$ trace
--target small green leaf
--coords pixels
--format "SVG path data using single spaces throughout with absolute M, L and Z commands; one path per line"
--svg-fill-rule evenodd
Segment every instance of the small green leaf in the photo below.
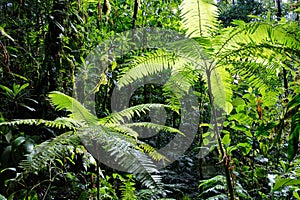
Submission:
M 226 104 L 226 106 L 225 110 L 228 115 L 230 114 L 233 109 L 233 105 L 229 102 L 226 102 L 225 106 Z
M 15 149 L 18 148 L 21 144 L 25 142 L 25 137 L 23 136 L 21 136 L 17 138 L 12 142 L 12 146 L 14 150 Z
M 240 105 L 236 107 L 236 112 L 239 113 L 245 110 L 244 106 L 245 107 L 244 105 Z
M 298 199 L 296 200 L 300 200 L 300 197 L 298 193 L 299 190 L 297 190 L 293 192 L 293 196 L 296 198 Z
M 287 111 L 288 111 L 299 105 L 300 105 L 300 94 L 296 95 L 288 104 L 287 107 Z
M 247 143 L 240 143 L 236 146 L 241 147 L 242 147 L 242 151 L 243 155 L 247 155 L 251 150 L 252 148 L 251 144 Z
M 227 134 L 223 137 L 222 142 L 225 146 L 230 144 L 231 140 L 230 138 L 230 134 Z
M 252 119 L 252 118 L 245 114 L 241 113 L 237 113 L 237 114 L 232 115 L 227 119 L 232 120 L 234 120 L 240 123 L 241 124 L 251 124 L 253 120 Z
M 208 145 L 210 142 L 210 140 L 206 138 L 204 140 L 203 138 L 203 143 L 204 145 Z
M 276 178 L 275 184 L 273 188 L 273 191 L 276 191 L 282 187 L 287 186 L 293 186 L 300 185 L 300 180 L 298 179 L 294 179 L 288 178 L 286 179 L 282 178 L 278 178 L 277 180 Z

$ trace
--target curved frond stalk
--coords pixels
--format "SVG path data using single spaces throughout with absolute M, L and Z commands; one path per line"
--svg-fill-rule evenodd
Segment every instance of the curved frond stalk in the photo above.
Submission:
M 68 116 L 71 118 L 75 120 L 81 121 L 91 125 L 97 123 L 97 117 L 90 113 L 83 105 L 73 98 L 60 92 L 55 91 L 53 92 L 52 92 L 48 95 L 52 104 L 55 105 L 57 110 L 61 110 L 65 109 L 72 113 Z
M 213 29 L 214 31 L 216 26 L 217 20 L 217 11 L 218 9 L 216 5 L 214 5 L 214 1 L 210 0 L 183 0 L 180 6 L 181 12 L 182 22 L 187 30 L 186 35 L 191 38 L 196 37 L 203 37 L 210 36 Z

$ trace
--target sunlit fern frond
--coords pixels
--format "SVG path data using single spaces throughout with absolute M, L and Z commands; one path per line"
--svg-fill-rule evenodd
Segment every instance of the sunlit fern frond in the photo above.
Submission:
M 181 12 L 182 21 L 187 31 L 186 33 L 188 37 L 196 37 L 209 36 L 211 35 L 211 31 L 215 29 L 217 18 L 217 7 L 212 0 L 183 0 L 180 6 Z
M 144 55 L 134 57 L 132 60 L 131 66 L 130 70 L 126 72 L 123 76 L 119 78 L 118 82 L 118 86 L 121 88 L 138 80 L 142 80 L 146 77 L 150 77 L 159 73 L 162 72 L 169 70 L 173 67 L 173 63 L 178 59 L 174 56 L 174 53 L 161 50 L 156 50 L 158 51 L 145 53 Z
M 216 55 L 228 55 L 234 56 L 233 51 L 238 53 L 240 49 L 242 51 L 248 46 L 253 47 L 251 51 L 255 51 L 255 46 L 261 46 L 262 48 L 265 43 L 268 50 L 271 44 L 278 51 L 280 50 L 283 54 L 285 49 L 291 49 L 299 51 L 300 42 L 294 35 L 289 33 L 284 29 L 282 25 L 275 25 L 271 23 L 265 22 L 257 22 L 247 23 L 240 21 L 236 21 L 235 24 L 238 25 L 237 27 L 224 29 L 220 35 L 221 36 L 216 37 L 216 45 L 215 49 Z
M 282 69 L 283 65 L 280 61 L 264 59 L 256 57 L 251 57 L 251 56 L 246 59 L 244 59 L 239 62 L 233 64 L 235 67 L 230 71 L 236 74 L 246 81 L 262 95 L 262 99 L 265 105 L 275 105 L 278 99 L 278 93 L 280 93 L 283 91 L 277 91 L 281 89 L 282 81 L 280 77 L 281 76 L 277 76 Z
M 134 58 L 134 64 L 130 70 L 128 71 L 120 78 L 119 83 L 120 87 L 138 80 L 142 81 L 152 75 L 152 74 L 161 72 L 167 69 L 170 70 L 170 73 L 162 76 L 159 80 L 166 92 L 179 99 L 189 92 L 189 90 L 193 84 L 193 81 L 197 80 L 200 74 L 199 73 L 205 74 L 210 71 L 211 77 L 209 78 L 213 78 L 212 90 L 215 98 L 215 103 L 221 108 L 230 107 L 232 93 L 232 89 L 230 83 L 230 75 L 223 67 L 216 66 L 212 59 L 208 59 L 208 55 L 206 55 L 200 45 L 196 45 L 194 41 L 190 43 L 188 39 L 181 41 L 177 41 L 173 44 L 174 50 L 173 54 L 161 50 L 154 53 L 153 52 L 141 57 Z M 178 105 L 172 105 L 178 108 Z M 190 46 L 191 43 L 195 45 Z M 168 47 L 172 46 L 170 43 Z
M 131 127 L 129 128 L 136 127 L 141 127 L 151 129 L 157 131 L 162 131 L 174 133 L 184 135 L 184 133 L 179 130 L 178 129 L 163 125 L 159 124 L 157 124 L 146 122 L 140 122 L 136 123 L 131 123 L 123 125 L 129 127 Z
M 132 58 L 132 62 L 131 69 L 127 71 L 119 78 L 118 83 L 119 87 L 118 89 L 122 90 L 126 86 L 135 82 L 137 82 L 141 85 L 147 84 L 148 80 L 153 82 L 157 84 L 163 85 L 164 89 L 167 90 L 177 97 L 180 98 L 183 94 L 187 92 L 191 85 L 191 80 L 196 78 L 192 71 L 202 70 L 200 71 L 205 72 L 206 66 L 207 65 L 206 60 L 207 56 L 202 48 L 194 41 L 189 39 L 190 40 L 175 41 L 177 42 L 166 44 L 168 51 L 162 50 L 158 50 L 154 52 L 150 52 L 142 56 L 139 56 Z
M 72 113 L 69 115 L 72 119 L 84 122 L 88 124 L 93 124 L 97 123 L 97 117 L 92 114 L 80 103 L 75 99 L 71 97 L 60 92 L 54 91 L 49 94 L 50 102 L 55 106 L 57 110 L 62 110 L 66 109 L 68 111 Z
M 247 23 L 240 21 L 235 21 L 236 27 L 230 27 L 220 31 L 220 35 L 214 38 L 214 45 L 215 61 L 218 67 L 220 65 L 229 65 L 233 64 L 234 67 L 230 69 L 230 72 L 237 74 L 247 81 L 250 85 L 258 90 L 263 96 L 268 98 L 269 105 L 276 102 L 276 93 L 279 92 L 274 90 L 274 86 L 279 86 L 280 84 L 278 74 L 282 69 L 286 60 L 296 59 L 300 52 L 300 39 L 295 37 L 295 34 L 288 32 L 282 24 L 277 24 L 266 22 L 257 22 Z M 264 75 L 268 73 L 268 77 Z
M 105 124 L 105 126 L 117 133 L 120 133 L 125 136 L 128 136 L 127 140 L 136 145 L 136 148 L 141 150 L 142 152 L 147 153 L 149 154 L 150 158 L 156 160 L 156 161 L 161 160 L 168 160 L 166 157 L 156 151 L 156 149 L 149 145 L 137 139 L 139 137 L 140 129 L 139 131 L 138 127 L 147 128 L 147 130 L 154 130 L 156 134 L 159 131 L 164 131 L 179 134 L 183 134 L 182 132 L 177 129 L 170 127 L 158 124 L 151 123 L 145 122 L 137 122 L 139 123 L 119 124 Z
M 37 120 L 33 119 L 2 123 L 1 125 L 17 125 L 21 124 L 36 125 L 42 124 L 50 127 L 59 128 L 69 128 L 74 130 L 67 132 L 46 141 L 36 146 L 31 154 L 27 155 L 26 160 L 20 162 L 20 167 L 24 170 L 23 175 L 30 173 L 36 173 L 45 168 L 57 165 L 57 161 L 62 159 L 68 155 L 69 149 L 77 146 L 82 143 L 93 156 L 101 162 L 107 163 L 102 159 L 106 156 L 107 160 L 114 160 L 115 164 L 125 170 L 134 174 L 139 181 L 147 187 L 162 191 L 162 185 L 158 171 L 152 160 L 165 158 L 153 149 L 142 142 L 137 140 L 138 133 L 129 126 L 123 124 L 108 122 L 103 124 L 89 112 L 78 102 L 73 98 L 58 92 L 52 92 L 49 96 L 51 102 L 59 109 L 65 109 L 71 112 L 70 118 L 59 118 L 55 121 Z M 157 106 L 161 108 L 161 105 L 152 105 L 144 106 L 142 105 L 132 109 L 125 114 L 120 113 L 119 117 L 128 116 L 134 114 L 140 114 L 148 108 Z M 133 110 L 138 108 L 138 112 Z M 114 122 L 119 122 L 116 118 Z M 155 123 L 151 126 L 155 127 Z M 99 152 L 102 152 L 100 157 Z
M 231 111 L 231 103 L 232 99 L 231 99 L 233 94 L 232 87 L 231 82 L 232 84 L 232 77 L 230 73 L 226 70 L 225 66 L 217 66 L 213 68 L 214 69 L 210 72 L 211 77 L 210 77 L 212 85 L 212 93 L 214 101 L 214 104 L 219 108 L 223 109 L 228 115 Z
M 151 103 L 153 104 L 142 104 L 130 107 L 122 110 L 118 112 L 115 112 L 108 116 L 104 118 L 100 119 L 100 123 L 103 124 L 111 123 L 114 124 L 122 124 L 129 120 L 131 120 L 135 115 L 140 116 L 143 114 L 145 114 L 152 109 L 161 109 L 168 108 L 172 109 L 173 107 L 163 104 L 155 103 Z
M 50 128 L 65 129 L 63 128 L 73 129 L 73 130 L 82 126 L 83 126 L 83 124 L 76 120 L 69 118 L 64 117 L 60 117 L 52 121 L 48 120 L 38 119 L 17 119 L 13 121 L 2 122 L 1 121 L 0 126 L 8 126 L 27 125 L 33 125 L 37 126 L 39 125 L 43 125 Z

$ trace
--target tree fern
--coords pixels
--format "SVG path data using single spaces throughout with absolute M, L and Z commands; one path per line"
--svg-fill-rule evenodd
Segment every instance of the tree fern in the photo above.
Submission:
M 156 189 L 162 192 L 162 185 L 158 171 L 153 163 L 152 159 L 156 160 L 167 159 L 160 154 L 152 147 L 138 140 L 137 141 L 138 133 L 131 127 L 138 126 L 150 127 L 157 130 L 161 129 L 175 132 L 177 130 L 165 126 L 152 124 L 150 123 L 138 125 L 138 123 L 134 123 L 130 125 L 126 124 L 122 124 L 124 118 L 129 118 L 136 114 L 140 114 L 152 107 L 162 107 L 162 104 L 144 105 L 140 105 L 109 117 L 102 120 L 93 115 L 75 99 L 59 92 L 53 92 L 49 94 L 50 101 L 60 110 L 65 110 L 70 111 L 69 118 L 62 117 L 53 121 L 49 121 L 40 119 L 33 119 L 17 120 L 10 122 L 1 122 L 0 126 L 9 126 L 25 124 L 30 125 L 42 125 L 54 128 L 67 128 L 73 130 L 62 134 L 52 139 L 46 141 L 36 146 L 32 154 L 27 155 L 27 159 L 21 162 L 20 165 L 23 170 L 23 174 L 34 173 L 50 165 L 54 165 L 57 159 L 61 159 L 67 155 L 69 146 L 76 146 L 83 143 L 93 156 L 107 164 L 111 164 L 103 161 L 112 161 L 113 167 L 128 171 L 134 174 L 139 181 L 147 187 L 151 189 Z M 98 153 L 102 153 L 100 157 Z M 106 156 L 106 160 L 102 159 Z

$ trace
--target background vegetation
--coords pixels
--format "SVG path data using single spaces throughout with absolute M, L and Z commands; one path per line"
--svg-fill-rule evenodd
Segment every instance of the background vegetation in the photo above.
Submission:
M 211 2 L 202 0 L 93 0 L 81 1 L 55 0 L 39 1 L 25 0 L 19 1 L 1 0 L 0 5 L 0 150 L 0 199 L 300 199 L 300 159 L 299 155 L 300 109 L 300 49 L 299 2 L 241 0 Z M 186 40 L 178 44 L 181 48 L 173 52 L 167 49 L 139 49 L 131 51 L 121 57 L 116 57 L 102 77 L 96 94 L 96 113 L 92 113 L 72 97 L 77 76 L 86 70 L 93 70 L 93 63 L 87 63 L 87 57 L 96 46 L 119 33 L 146 27 L 161 28 L 175 31 L 198 43 L 205 58 L 196 53 L 196 49 Z M 185 84 L 191 85 L 198 102 L 199 113 L 190 113 L 190 118 L 199 118 L 199 127 L 195 138 L 189 149 L 172 164 L 159 170 L 152 163 L 157 160 L 168 162 L 165 156 L 156 151 L 170 142 L 175 134 L 186 134 L 179 131 L 181 112 L 178 98 L 188 93 Z M 113 114 L 110 104 L 113 88 L 123 86 L 152 74 L 153 70 L 160 73 L 169 70 L 173 84 L 181 86 L 181 90 L 171 91 L 172 87 L 149 84 L 137 89 L 130 98 L 130 107 Z M 159 108 L 166 110 L 165 124 L 150 123 L 150 110 Z M 96 159 L 104 155 L 110 157 L 131 174 L 113 169 L 101 163 Z M 138 128 L 159 130 L 159 134 L 149 138 L 140 138 Z M 212 137 L 216 137 L 216 143 L 211 145 L 208 155 L 202 158 L 198 156 Z M 219 97 L 220 91 L 213 87 L 216 74 L 226 98 Z M 98 155 L 89 151 L 89 142 L 104 150 Z M 132 118 L 132 122 L 124 123 L 127 118 Z M 222 110 L 224 114 L 218 117 L 217 113 Z M 83 145 L 82 137 L 87 140 Z

